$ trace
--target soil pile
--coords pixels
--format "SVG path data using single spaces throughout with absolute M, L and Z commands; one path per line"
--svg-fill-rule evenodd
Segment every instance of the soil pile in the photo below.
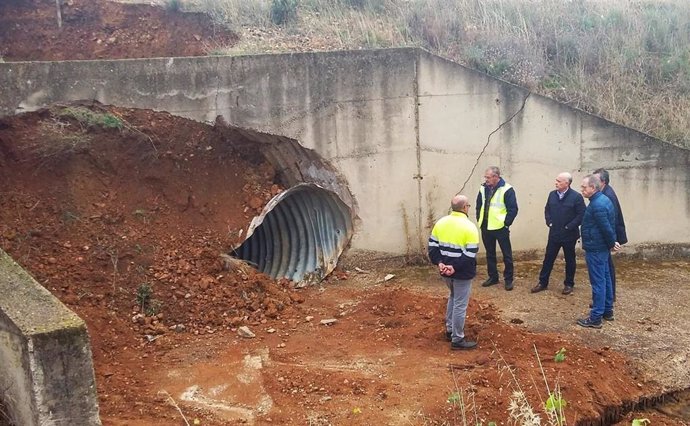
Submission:
M 160 335 L 172 328 L 201 334 L 273 318 L 299 298 L 288 281 L 276 282 L 225 255 L 239 240 L 252 215 L 281 188 L 274 182 L 275 172 L 254 147 L 240 146 L 219 129 L 166 114 L 95 106 L 72 105 L 7 118 L 0 122 L 0 178 L 4 188 L 0 202 L 0 237 L 2 247 L 60 299 L 79 313 L 84 307 L 101 308 L 117 312 L 121 319 L 130 318 L 133 329 L 149 335 Z
M 40 61 L 135 58 L 188 56 L 203 56 L 218 46 L 232 46 L 237 42 L 237 36 L 226 28 L 214 25 L 207 15 L 197 13 L 184 13 L 168 8 L 145 5 L 126 5 L 103 0 L 74 0 L 62 1 L 61 16 L 62 26 L 58 26 L 56 2 L 41 0 L 7 0 L 0 3 L 0 57 L 6 61 Z

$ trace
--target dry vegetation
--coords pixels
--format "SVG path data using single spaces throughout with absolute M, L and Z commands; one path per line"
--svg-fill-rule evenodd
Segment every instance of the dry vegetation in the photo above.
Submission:
M 209 46 L 209 54 L 238 54 L 247 53 L 418 46 L 490 74 L 678 145 L 690 146 L 690 2 L 684 0 L 373 0 L 188 0 L 182 3 L 182 9 L 201 9 L 242 35 L 242 41 L 229 50 L 219 46 Z M 179 1 L 168 0 L 168 5 L 178 5 Z

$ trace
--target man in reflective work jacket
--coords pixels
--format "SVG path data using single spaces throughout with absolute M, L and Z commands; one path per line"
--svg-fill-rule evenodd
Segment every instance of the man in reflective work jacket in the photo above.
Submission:
M 482 186 L 477 197 L 476 215 L 481 231 L 482 241 L 486 250 L 488 278 L 481 286 L 486 287 L 499 283 L 496 252 L 496 241 L 499 245 L 503 256 L 504 266 L 504 279 L 505 289 L 509 291 L 513 289 L 513 263 L 509 229 L 517 215 L 518 209 L 515 191 L 512 186 L 504 181 L 500 174 L 500 169 L 494 165 L 486 169 L 484 176 L 485 182 Z
M 476 276 L 476 257 L 478 250 L 479 239 L 477 227 L 468 219 L 468 213 L 470 206 L 468 197 L 458 194 L 451 201 L 451 213 L 437 221 L 433 228 L 428 244 L 428 252 L 431 262 L 437 266 L 450 291 L 447 306 L 445 322 L 446 328 L 446 339 L 451 341 L 451 350 L 476 348 L 476 342 L 465 339 L 464 328 L 467 307 L 469 300 L 472 279 Z

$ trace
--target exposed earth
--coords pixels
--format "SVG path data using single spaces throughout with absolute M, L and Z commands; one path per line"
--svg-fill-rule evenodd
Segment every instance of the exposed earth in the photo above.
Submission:
M 690 383 L 686 365 L 690 343 L 687 334 L 690 269 L 685 261 L 651 262 L 623 259 L 619 262 L 620 290 L 615 321 L 598 330 L 578 329 L 573 320 L 585 313 L 589 295 L 585 269 L 580 265 L 575 294 L 565 297 L 558 292 L 562 267 L 555 269 L 550 291 L 531 296 L 526 289 L 535 283 L 540 262 L 519 261 L 517 287 L 513 292 L 476 286 L 468 313 L 467 334 L 480 342 L 475 351 L 451 352 L 442 332 L 446 291 L 430 266 L 409 267 L 390 259 L 379 262 L 354 253 L 322 285 L 298 290 L 287 280 L 276 281 L 222 256 L 241 241 L 240 232 L 273 196 L 283 190 L 273 168 L 256 148 L 222 125 L 210 126 L 162 113 L 93 104 L 61 105 L 0 120 L 0 245 L 42 284 L 86 321 L 91 337 L 102 422 L 106 425 L 342 424 L 521 424 L 508 414 L 514 391 L 521 390 L 546 425 L 543 401 L 558 385 L 567 404 L 564 413 L 568 424 L 629 424 L 633 418 L 649 418 L 653 425 L 684 425 L 681 419 L 656 411 L 627 411 L 634 402 Z M 55 27 L 55 2 L 13 0 L 0 4 L 0 54 L 7 60 L 54 60 L 201 55 L 214 43 L 231 43 L 233 34 L 220 35 L 201 15 L 188 15 L 145 6 L 129 6 L 97 0 L 64 2 L 62 31 Z M 256 338 L 239 337 L 240 326 L 250 327 Z M 554 361 L 560 348 L 566 348 L 564 362 Z M 321 320 L 338 320 L 323 326 Z
M 45 61 L 190 56 L 204 56 L 209 51 L 219 46 L 232 46 L 236 41 L 238 36 L 225 28 L 214 25 L 205 15 L 197 13 L 183 13 L 167 8 L 144 5 L 128 5 L 102 0 L 62 0 L 61 17 L 62 26 L 58 26 L 56 2 L 44 0 L 6 0 L 0 3 L 0 57 L 7 61 Z

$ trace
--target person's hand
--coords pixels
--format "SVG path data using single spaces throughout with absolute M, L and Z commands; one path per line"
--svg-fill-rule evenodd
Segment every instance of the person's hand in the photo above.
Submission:
M 447 265 L 443 263 L 439 263 L 438 265 L 440 274 L 445 276 L 449 276 L 454 274 L 454 269 L 452 265 Z
M 621 248 L 621 246 L 619 242 L 615 242 L 613 247 L 612 250 L 614 253 L 619 251 Z

